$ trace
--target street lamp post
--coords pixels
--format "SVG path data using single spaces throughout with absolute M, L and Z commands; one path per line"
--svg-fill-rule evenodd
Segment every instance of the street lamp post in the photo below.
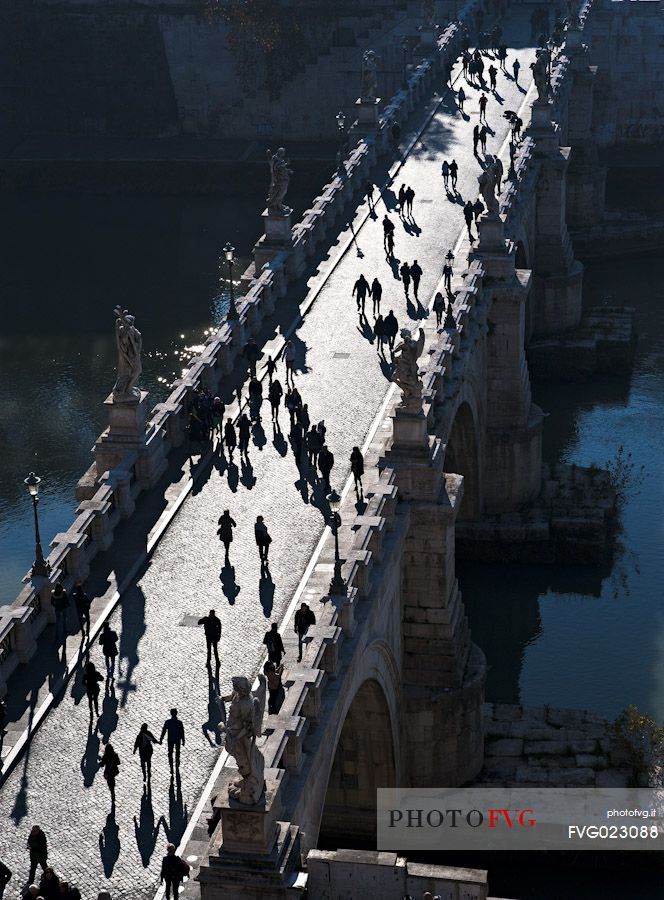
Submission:
M 234 290 L 232 275 L 234 262 L 234 255 L 235 249 L 231 243 L 227 242 L 223 249 L 224 254 L 228 265 L 229 274 L 228 276 L 230 295 L 230 301 L 227 319 L 236 321 L 240 318 L 235 305 Z
M 47 576 L 50 572 L 50 564 L 45 560 L 41 546 L 38 516 L 38 497 L 39 487 L 41 480 L 35 473 L 31 472 L 24 482 L 33 501 L 33 505 L 35 536 L 35 559 L 31 571 L 31 576 Z
M 341 111 L 339 111 L 336 116 L 337 125 L 340 144 L 337 156 L 337 168 L 341 170 L 343 161 L 345 156 L 345 148 L 347 135 L 346 134 L 346 115 Z
M 334 573 L 329 588 L 329 594 L 338 596 L 346 593 L 347 585 L 341 574 L 341 562 L 339 552 L 338 532 L 341 525 L 340 509 L 341 499 L 337 492 L 333 489 L 327 497 L 328 502 L 331 508 L 332 512 L 331 524 L 335 540 L 335 552 Z

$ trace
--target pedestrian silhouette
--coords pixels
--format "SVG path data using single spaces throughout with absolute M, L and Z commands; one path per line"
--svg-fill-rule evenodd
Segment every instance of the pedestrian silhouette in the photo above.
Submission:
M 177 709 L 173 707 L 170 711 L 170 718 L 165 721 L 161 732 L 159 744 L 163 744 L 163 740 L 165 735 L 167 736 L 167 746 L 171 780 L 173 780 L 174 774 L 174 768 L 179 771 L 180 763 L 180 748 L 185 745 L 185 735 L 184 726 L 177 716 Z
M 326 495 L 330 492 L 330 476 L 334 463 L 334 457 L 326 444 L 324 444 L 319 454 L 318 461 L 318 466 L 320 470 L 324 485 L 324 491 Z
M 359 313 L 364 314 L 365 310 L 365 302 L 367 294 L 370 292 L 370 286 L 363 273 L 361 274 L 353 286 L 352 295 L 356 297 L 357 307 Z
M 398 194 L 398 201 L 400 213 L 403 217 L 405 211 L 406 201 L 406 188 L 405 184 L 402 184 L 399 189 Z
M 310 626 L 316 624 L 316 620 L 315 615 L 306 602 L 303 602 L 299 610 L 295 612 L 294 621 L 294 630 L 298 638 L 298 662 L 302 661 L 303 649 L 303 640 L 307 633 Z
M 118 636 L 116 632 L 110 628 L 109 622 L 105 622 L 99 639 L 99 643 L 102 647 L 106 665 L 107 676 L 110 680 L 114 680 L 115 662 L 118 652 Z
M 172 843 L 167 844 L 167 854 L 163 857 L 160 875 L 160 883 L 165 884 L 165 894 L 166 900 L 170 900 L 172 890 L 174 900 L 177 900 L 179 892 L 179 886 L 184 877 L 188 876 L 189 872 L 189 865 L 176 854 L 176 846 Z
M 261 565 L 261 569 L 268 568 L 268 563 L 269 547 L 272 539 L 264 522 L 263 517 L 258 515 L 254 526 L 255 536 L 255 540 L 258 547 Z
M 464 217 L 468 230 L 470 241 L 473 242 L 474 240 L 472 229 L 473 218 L 474 210 L 473 204 L 469 199 L 463 207 L 463 211 Z
M 107 743 L 103 754 L 99 760 L 99 766 L 104 769 L 103 776 L 107 783 L 111 797 L 111 810 L 115 809 L 115 789 L 116 779 L 119 772 L 120 760 L 111 743 Z
M 412 279 L 413 283 L 413 287 L 414 295 L 416 302 L 418 299 L 418 294 L 421 277 L 423 273 L 421 268 L 419 265 L 417 260 L 415 259 L 413 263 L 410 267 L 410 275 Z
M 382 285 L 376 276 L 374 278 L 370 287 L 370 296 L 372 297 L 373 307 L 372 311 L 375 319 L 380 312 L 380 307 L 382 295 Z
M 90 614 L 91 600 L 83 588 L 81 580 L 76 582 L 73 593 L 73 597 L 82 637 L 82 640 L 89 640 L 90 630 Z
M 218 521 L 218 526 L 217 533 L 224 546 L 225 552 L 225 566 L 230 565 L 229 551 L 233 538 L 233 529 L 237 525 L 230 515 L 229 510 L 224 510 Z
M 143 723 L 135 740 L 133 754 L 138 751 L 140 760 L 143 778 L 143 782 L 149 784 L 151 780 L 151 763 L 153 752 L 153 745 L 158 743 L 157 739 L 148 728 L 147 723 Z
M 409 185 L 405 192 L 405 196 L 407 215 L 412 218 L 412 211 L 415 194 L 415 190 L 411 187 Z
M 220 619 L 216 615 L 215 610 L 211 609 L 207 615 L 198 620 L 198 624 L 203 625 L 207 648 L 207 659 L 206 666 L 210 668 L 212 651 L 214 651 L 217 670 L 220 666 L 218 647 L 221 638 L 222 628 Z
M 385 318 L 385 331 L 391 353 L 394 349 L 395 342 L 398 332 L 398 322 L 392 310 L 391 310 Z
M 440 328 L 442 321 L 442 315 L 444 311 L 445 307 L 445 302 L 443 296 L 440 292 L 437 292 L 434 297 L 433 308 L 436 318 L 436 326 Z
M 296 357 L 295 348 L 293 343 L 290 339 L 285 343 L 284 353 L 284 357 L 286 369 L 286 385 L 294 385 L 294 375 L 295 355 Z
M 279 632 L 277 623 L 273 622 L 270 628 L 265 634 L 263 639 L 263 643 L 266 647 L 268 652 L 268 659 L 272 662 L 274 662 L 276 666 L 280 665 L 282 657 L 286 654 L 282 638 Z
M 248 452 L 251 435 L 251 420 L 244 411 L 238 421 L 237 435 L 238 437 L 238 448 L 241 460 L 242 462 L 242 457 L 248 460 Z
M 449 186 L 450 167 L 448 161 L 444 160 L 441 166 L 442 177 L 443 177 L 445 191 L 448 192 Z
M 100 683 L 104 681 L 104 678 L 96 668 L 93 662 L 90 661 L 85 665 L 83 677 L 83 683 L 85 687 L 89 705 L 90 715 L 90 729 L 92 725 L 93 707 L 95 715 L 99 716 L 99 708 L 98 701 L 100 690 Z
M 477 148 L 479 140 L 479 125 L 475 124 L 473 131 L 473 151 L 474 155 L 477 155 Z
M 407 262 L 404 261 L 400 268 L 400 273 L 401 279 L 403 283 L 404 288 L 404 292 L 407 299 L 409 298 L 409 289 L 411 277 L 410 272 L 410 268 Z
M 224 440 L 226 448 L 228 451 L 229 460 L 232 464 L 234 451 L 236 447 L 237 443 L 236 430 L 230 417 L 228 417 L 224 429 Z
M 268 395 L 271 408 L 273 421 L 277 421 L 278 419 L 279 408 L 283 394 L 283 389 L 279 380 L 275 379 L 270 385 Z
M 27 847 L 29 851 L 30 869 L 28 880 L 31 884 L 34 881 L 38 864 L 41 866 L 42 871 L 46 871 L 48 854 L 47 839 L 46 835 L 39 825 L 33 825 L 27 839 Z
M 285 693 L 283 688 L 282 679 L 284 668 L 282 664 L 278 665 L 268 659 L 263 668 L 263 672 L 266 678 L 268 693 L 268 714 L 278 714 L 285 697 Z
M 454 158 L 449 167 L 450 171 L 450 175 L 452 187 L 453 191 L 456 191 L 458 174 L 458 166 Z
M 360 450 L 357 446 L 354 446 L 350 456 L 351 469 L 354 479 L 355 490 L 359 500 L 363 495 L 362 477 L 364 473 L 364 461 L 363 456 Z

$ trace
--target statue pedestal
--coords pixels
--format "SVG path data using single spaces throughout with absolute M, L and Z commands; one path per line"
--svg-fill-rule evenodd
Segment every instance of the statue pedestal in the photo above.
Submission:
M 164 435 L 163 430 L 147 425 L 147 404 L 148 392 L 141 391 L 140 397 L 133 401 L 115 401 L 112 394 L 103 402 L 108 415 L 109 426 L 98 438 L 92 450 L 95 462 L 97 478 L 126 462 L 129 468 L 133 468 L 136 478 L 146 488 L 152 487 L 160 478 L 166 467 L 163 440 Z M 133 464 L 125 457 L 132 452 L 138 454 Z
M 552 122 L 552 111 L 553 105 L 551 101 L 547 100 L 536 100 L 531 107 L 532 112 L 530 130 L 535 135 L 539 132 L 551 130 Z
M 504 235 L 504 222 L 497 213 L 481 215 L 478 223 L 479 241 L 468 257 L 469 260 L 479 259 L 483 264 L 486 274 L 496 278 L 512 278 L 514 274 L 514 258 L 515 250 L 513 245 L 506 242 Z
M 361 129 L 371 130 L 378 124 L 378 113 L 380 102 L 380 97 L 373 100 L 358 98 L 355 103 L 357 114 L 357 125 Z
M 438 38 L 436 26 L 431 24 L 427 24 L 419 27 L 419 37 L 421 46 L 426 49 L 432 49 L 437 46 Z
M 428 449 L 426 417 L 422 409 L 415 412 L 408 411 L 400 406 L 396 409 L 393 419 L 393 437 L 392 450 L 402 449 Z
M 293 245 L 291 220 L 292 209 L 282 214 L 273 212 L 265 209 L 262 215 L 265 235 L 259 239 L 253 250 L 255 265 L 255 274 L 259 275 L 263 266 L 270 263 L 281 253 L 289 254 L 287 266 L 289 278 L 292 280 L 298 277 L 304 269 L 304 254 L 299 247 L 295 249 Z
M 505 241 L 504 236 L 504 225 L 503 221 L 497 213 L 485 213 L 480 218 L 478 223 L 479 241 L 477 247 L 478 252 L 497 252 L 503 250 Z
M 280 790 L 285 773 L 282 769 L 265 769 L 266 789 L 259 803 L 252 806 L 244 806 L 228 798 L 228 785 L 240 777 L 237 770 L 225 769 L 215 787 L 219 790 L 213 807 L 221 812 L 221 827 L 216 830 L 210 843 L 207 855 L 203 858 L 198 877 L 202 900 L 244 900 L 248 897 L 260 897 L 267 900 L 285 897 L 287 887 L 300 867 L 300 836 L 298 827 L 278 820 L 281 811 Z

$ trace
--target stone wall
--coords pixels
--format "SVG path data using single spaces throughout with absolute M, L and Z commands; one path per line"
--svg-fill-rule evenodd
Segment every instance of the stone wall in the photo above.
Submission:
M 605 146 L 613 144 L 656 143 L 664 140 L 664 56 L 662 52 L 664 37 L 664 4 L 659 0 L 604 0 L 594 7 L 590 20 L 590 33 L 591 61 L 599 67 L 596 95 L 594 131 L 599 144 Z

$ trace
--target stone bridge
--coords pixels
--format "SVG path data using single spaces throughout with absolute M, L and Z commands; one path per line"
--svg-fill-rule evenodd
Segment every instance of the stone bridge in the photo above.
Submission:
M 212 794 L 221 825 L 213 833 L 198 874 L 203 898 L 283 896 L 298 867 L 299 855 L 323 842 L 342 847 L 373 840 L 377 787 L 458 785 L 472 781 L 482 769 L 485 659 L 472 642 L 455 572 L 455 523 L 528 506 L 541 492 L 543 414 L 532 401 L 526 353 L 529 337 L 574 329 L 580 322 L 583 267 L 575 259 L 566 223 L 585 223 L 602 216 L 603 174 L 597 167 L 590 127 L 594 73 L 581 38 L 590 3 L 582 7 L 579 27 L 568 27 L 566 42 L 553 67 L 550 100 L 531 103 L 531 119 L 515 160 L 515 173 L 501 196 L 500 215 L 480 219 L 478 243 L 461 242 L 457 254 L 469 260 L 463 283 L 454 300 L 453 315 L 439 331 L 426 319 L 426 358 L 423 362 L 423 409 L 418 415 L 403 408 L 393 386 L 366 442 L 366 507 L 359 514 L 349 484 L 345 487 L 339 535 L 346 593 L 330 594 L 329 580 L 335 563 L 332 537 L 321 543 L 296 600 L 307 600 L 317 613 L 302 662 L 288 670 L 285 701 L 278 716 L 267 716 L 263 744 L 267 788 L 264 802 L 248 809 L 228 800 L 227 785 L 238 774 L 228 766 L 223 769 Z

